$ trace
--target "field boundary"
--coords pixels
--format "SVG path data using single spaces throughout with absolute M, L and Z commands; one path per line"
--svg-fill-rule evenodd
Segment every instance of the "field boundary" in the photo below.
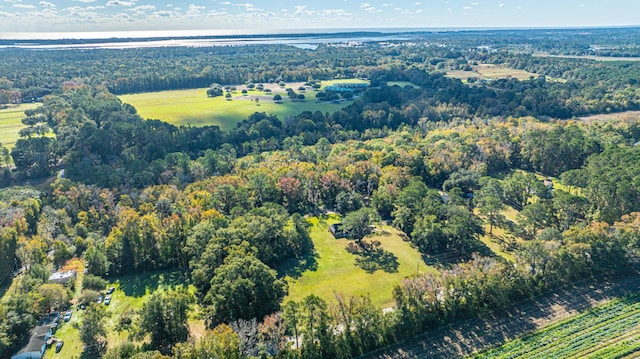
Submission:
M 612 300 L 638 291 L 640 280 L 640 273 L 635 271 L 612 277 L 599 277 L 586 280 L 560 289 L 535 300 L 525 300 L 509 311 L 491 314 L 484 317 L 465 320 L 421 335 L 409 342 L 392 346 L 360 357 L 381 359 L 394 358 L 461 358 L 471 356 L 483 350 L 500 345 L 506 342 L 549 326 L 559 321 L 606 303 Z

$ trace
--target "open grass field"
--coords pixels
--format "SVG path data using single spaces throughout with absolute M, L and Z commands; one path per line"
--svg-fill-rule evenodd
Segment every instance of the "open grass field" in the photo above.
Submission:
M 636 295 L 626 298 L 617 300 L 555 324 L 476 356 L 477 359 L 493 358 L 620 358 L 640 351 L 640 296 Z
M 4 109 L 0 109 L 0 144 L 1 144 L 11 150 L 19 137 L 19 131 L 26 126 L 22 124 L 21 120 L 25 117 L 24 111 L 27 109 L 31 109 L 40 106 L 40 103 L 30 103 L 28 104 L 12 105 L 11 107 Z
M 136 311 L 140 310 L 151 294 L 157 290 L 164 290 L 188 282 L 182 272 L 176 271 L 161 271 L 149 273 L 119 277 L 109 284 L 116 288 L 110 304 L 107 308 L 108 317 L 104 319 L 108 335 L 107 340 L 109 348 L 118 346 L 131 341 L 129 337 L 131 331 L 126 328 L 118 328 L 122 317 L 128 316 L 133 317 Z M 62 339 L 65 343 L 60 353 L 56 353 L 54 348 L 49 349 L 46 354 L 48 358 L 73 359 L 81 358 L 83 346 L 81 341 L 79 328 L 83 315 L 83 310 L 74 308 L 72 317 L 70 321 L 62 324 L 55 334 L 56 337 Z M 190 327 L 197 328 L 203 327 L 202 321 L 194 318 L 189 322 Z M 79 271 L 76 288 L 80 287 L 82 271 Z
M 333 113 L 348 105 L 349 101 L 336 103 L 332 102 L 317 103 L 315 99 L 315 92 L 310 88 L 304 91 L 297 90 L 304 83 L 290 83 L 284 88 L 277 85 L 269 84 L 264 85 L 265 89 L 269 89 L 273 92 L 267 95 L 257 90 L 249 90 L 245 96 L 241 92 L 246 86 L 237 86 L 237 90 L 232 93 L 232 99 L 228 100 L 223 96 L 208 98 L 206 94 L 207 88 L 144 93 L 119 96 L 121 100 L 134 106 L 142 117 L 146 119 L 158 119 L 179 126 L 183 125 L 200 126 L 217 125 L 224 131 L 234 128 L 236 124 L 256 112 L 263 112 L 277 116 L 282 120 L 289 116 L 293 116 L 305 111 L 317 111 Z M 303 101 L 289 101 L 285 89 L 289 87 L 299 94 L 304 94 L 307 98 Z M 342 79 L 322 82 L 323 88 L 336 83 L 369 83 L 365 80 L 353 79 Z M 283 98 L 282 103 L 274 103 L 273 98 L 274 94 L 280 94 Z M 259 97 L 259 103 L 254 102 Z
M 357 257 L 346 250 L 348 239 L 335 239 L 328 230 L 328 225 L 339 222 L 336 216 L 321 219 L 317 218 L 311 218 L 312 227 L 311 234 L 316 254 L 314 258 L 307 262 L 307 269 L 296 275 L 286 277 L 289 284 L 289 295 L 284 301 L 292 300 L 299 301 L 308 295 L 314 294 L 329 302 L 335 301 L 334 292 L 347 296 L 369 294 L 373 303 L 383 308 L 394 306 L 391 289 L 405 278 L 416 274 L 416 270 L 421 272 L 430 271 L 436 271 L 436 269 L 425 264 L 419 252 L 401 238 L 396 230 L 387 225 L 382 226 L 382 232 L 369 236 L 367 240 L 375 239 L 381 242 L 383 248 L 395 256 L 397 263 L 397 272 L 386 272 L 380 269 L 371 274 L 356 265 Z
M 487 80 L 488 79 L 503 79 L 509 77 L 521 80 L 527 80 L 532 76 L 537 77 L 537 74 L 521 70 L 510 68 L 504 65 L 486 64 L 479 64 L 476 66 L 472 66 L 473 70 L 471 71 L 465 71 L 457 70 L 447 71 L 447 76 L 451 78 L 456 78 L 465 81 L 470 77 Z

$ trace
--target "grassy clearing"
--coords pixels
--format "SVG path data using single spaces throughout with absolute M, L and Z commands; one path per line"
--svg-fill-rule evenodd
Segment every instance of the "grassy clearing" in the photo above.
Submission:
M 505 246 L 508 242 L 513 240 L 512 237 L 507 234 L 504 229 L 494 226 L 491 235 L 489 233 L 488 235 L 490 226 L 488 224 L 484 224 L 485 234 L 480 237 L 480 241 L 484 243 L 491 251 L 497 255 L 502 257 L 510 262 L 515 263 L 515 257 L 510 253 L 505 250 Z
M 179 126 L 183 125 L 200 126 L 217 125 L 224 131 L 234 128 L 236 124 L 256 112 L 263 112 L 277 116 L 282 120 L 289 116 L 293 116 L 305 111 L 317 111 L 333 113 L 348 105 L 349 101 L 337 103 L 329 102 L 316 103 L 315 98 L 315 92 L 309 88 L 305 91 L 297 90 L 303 83 L 291 83 L 283 88 L 272 85 L 264 85 L 273 92 L 267 95 L 257 90 L 249 90 L 245 96 L 240 92 L 246 87 L 238 86 L 236 91 L 232 92 L 232 99 L 228 100 L 223 96 L 212 98 L 207 98 L 205 89 L 178 90 L 136 94 L 119 96 L 121 100 L 134 106 L 142 117 L 146 119 L 158 119 Z M 293 88 L 296 93 L 303 94 L 307 97 L 304 101 L 290 101 L 285 90 L 288 86 Z M 321 86 L 325 87 L 336 83 L 368 83 L 364 80 L 352 79 L 323 81 Z M 275 103 L 272 98 L 276 94 L 280 94 L 283 98 L 282 103 Z M 260 103 L 254 102 L 257 97 Z
M 473 77 L 486 80 L 489 79 L 494 79 L 515 78 L 519 80 L 528 80 L 531 76 L 535 77 L 539 76 L 537 74 L 528 72 L 523 70 L 515 69 L 509 67 L 505 65 L 485 64 L 479 64 L 474 66 L 473 65 L 471 71 L 452 70 L 447 72 L 447 76 L 451 78 L 455 78 L 466 81 L 468 78 Z
M 416 274 L 417 268 L 420 272 L 431 271 L 436 272 L 436 269 L 425 264 L 419 252 L 401 238 L 398 231 L 389 226 L 382 226 L 382 232 L 367 238 L 380 241 L 384 249 L 392 253 L 396 258 L 399 265 L 396 273 L 390 273 L 378 270 L 370 274 L 355 265 L 356 256 L 346 251 L 347 239 L 336 239 L 328 232 L 328 225 L 339 222 L 336 216 L 325 218 L 312 218 L 311 236 L 316 251 L 315 262 L 295 278 L 287 276 L 289 287 L 289 295 L 284 301 L 292 300 L 299 301 L 308 295 L 314 294 L 329 302 L 336 300 L 334 292 L 348 296 L 369 294 L 374 304 L 384 308 L 393 306 L 392 289 L 405 278 Z
M 32 109 L 40 106 L 40 103 L 30 103 L 28 104 L 12 105 L 11 107 L 4 109 L 0 109 L 0 143 L 9 149 L 13 148 L 19 136 L 19 131 L 26 126 L 22 124 L 21 120 L 25 117 L 24 111 L 28 109 Z
M 140 310 L 151 294 L 157 290 L 164 290 L 172 288 L 178 285 L 185 285 L 188 281 L 183 273 L 178 271 L 160 271 L 158 272 L 130 275 L 117 278 L 108 285 L 117 288 L 112 295 L 112 302 L 107 308 L 108 317 L 104 319 L 107 332 L 107 340 L 109 348 L 116 347 L 133 340 L 130 337 L 131 331 L 125 327 L 119 327 L 122 317 L 135 317 L 135 312 Z M 74 309 L 72 318 L 68 323 L 64 323 L 54 335 L 63 340 L 65 344 L 60 353 L 56 353 L 54 348 L 48 349 L 47 358 L 73 359 L 81 357 L 83 346 L 81 341 L 79 328 L 83 315 L 84 310 Z M 204 327 L 202 320 L 194 317 L 189 320 L 189 326 L 199 330 Z M 77 280 L 81 283 L 80 275 Z

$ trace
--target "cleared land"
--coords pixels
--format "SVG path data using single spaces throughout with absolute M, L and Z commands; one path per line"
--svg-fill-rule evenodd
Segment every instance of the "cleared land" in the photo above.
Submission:
M 617 300 L 546 328 L 476 356 L 477 359 L 492 358 L 618 358 L 640 350 L 640 341 L 637 337 L 640 333 L 640 296 L 637 295 Z
M 0 143 L 9 149 L 13 148 L 19 136 L 19 131 L 26 126 L 21 121 L 25 116 L 24 112 L 25 110 L 34 108 L 39 106 L 39 103 L 30 103 L 28 104 L 13 105 L 5 109 L 0 109 Z
M 589 310 L 597 306 L 605 305 L 613 300 L 637 291 L 640 283 L 640 276 L 635 272 L 629 275 L 610 279 L 600 278 L 580 282 L 552 293 L 535 301 L 529 300 L 516 304 L 516 307 L 506 312 L 498 313 L 481 318 L 465 320 L 435 331 L 429 332 L 403 345 L 398 345 L 369 354 L 364 358 L 444 358 L 460 358 L 470 356 L 484 349 L 497 346 L 521 336 L 549 326 Z
M 466 81 L 468 78 L 473 77 L 486 80 L 491 79 L 515 78 L 521 80 L 527 80 L 532 76 L 537 78 L 537 74 L 518 69 L 514 69 L 504 65 L 486 64 L 473 65 L 471 71 L 465 71 L 457 70 L 447 71 L 447 77 L 460 79 Z
M 295 273 L 291 270 L 296 264 L 281 268 L 281 273 L 286 273 L 289 286 L 289 295 L 284 301 L 292 300 L 299 301 L 308 295 L 314 294 L 329 302 L 335 301 L 334 293 L 339 293 L 347 297 L 369 294 L 373 303 L 383 308 L 394 306 L 391 290 L 405 278 L 416 274 L 416 272 L 435 271 L 435 268 L 426 265 L 418 251 L 400 237 L 399 232 L 391 227 L 386 225 L 381 227 L 382 231 L 377 234 L 369 236 L 366 240 L 379 240 L 383 248 L 394 256 L 397 262 L 397 270 L 390 272 L 380 269 L 370 273 L 356 265 L 357 256 L 347 251 L 348 239 L 335 239 L 328 230 L 328 225 L 338 222 L 338 218 L 333 216 L 326 219 L 312 218 L 311 238 L 312 238 L 316 255 L 307 259 L 302 271 Z
M 304 92 L 297 89 L 305 84 L 301 83 L 288 83 L 285 87 L 281 87 L 276 84 L 264 84 L 264 88 L 271 90 L 271 94 L 266 94 L 262 91 L 248 88 L 246 96 L 241 93 L 247 86 L 236 86 L 236 91 L 231 92 L 232 96 L 230 101 L 223 96 L 208 98 L 206 94 L 206 88 L 145 93 L 119 96 L 121 100 L 134 106 L 142 117 L 146 119 L 158 119 L 179 126 L 183 125 L 200 126 L 217 125 L 224 131 L 234 128 L 236 124 L 256 112 L 263 112 L 277 116 L 282 120 L 289 116 L 293 116 L 305 111 L 317 111 L 333 113 L 348 105 L 351 101 L 333 102 L 316 102 L 315 96 L 316 92 L 308 86 Z M 369 83 L 365 80 L 353 79 L 342 79 L 322 82 L 322 88 L 337 83 Z M 296 93 L 305 95 L 306 99 L 302 101 L 290 101 L 286 92 L 285 88 L 292 88 Z M 279 93 L 283 99 L 281 103 L 274 102 L 273 97 Z M 259 102 L 254 102 L 257 97 Z
M 107 340 L 109 348 L 116 347 L 131 341 L 130 335 L 134 328 L 120 325 L 122 317 L 134 317 L 153 292 L 172 288 L 178 285 L 183 285 L 188 282 L 185 278 L 184 274 L 178 271 L 161 271 L 157 272 L 118 277 L 110 284 L 116 288 L 112 296 L 112 300 L 107 309 L 108 316 L 103 320 L 108 334 Z M 74 306 L 71 321 L 62 324 L 55 334 L 56 337 L 63 340 L 65 344 L 59 353 L 55 353 L 55 347 L 50 348 L 47 352 L 47 357 L 65 359 L 82 358 L 83 343 L 80 338 L 79 326 L 81 323 L 84 311 Z M 203 326 L 203 322 L 192 315 L 188 325 L 193 328 L 199 328 Z M 77 295 L 80 291 L 82 280 L 82 270 L 78 270 L 79 275 L 76 282 Z M 199 333 L 193 333 L 196 337 Z
M 613 113 L 607 114 L 599 114 L 582 117 L 580 117 L 580 120 L 588 123 L 597 122 L 615 121 L 636 120 L 640 118 L 640 111 L 626 111 L 624 112 Z

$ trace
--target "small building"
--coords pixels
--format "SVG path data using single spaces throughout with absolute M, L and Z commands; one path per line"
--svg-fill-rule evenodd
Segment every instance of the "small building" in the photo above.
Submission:
M 66 284 L 76 278 L 76 271 L 72 270 L 68 271 L 60 272 L 54 272 L 49 278 L 49 282 L 61 284 Z
M 48 314 L 40 320 L 38 322 L 33 330 L 32 330 L 30 339 L 27 345 L 24 347 L 17 353 L 10 358 L 12 359 L 42 359 L 47 348 L 47 344 L 53 335 L 53 328 L 56 327 L 60 319 L 60 312 L 54 312 Z
M 347 237 L 346 233 L 341 229 L 342 225 L 341 223 L 337 223 L 329 226 L 329 230 L 334 237 L 335 239 L 343 238 Z

